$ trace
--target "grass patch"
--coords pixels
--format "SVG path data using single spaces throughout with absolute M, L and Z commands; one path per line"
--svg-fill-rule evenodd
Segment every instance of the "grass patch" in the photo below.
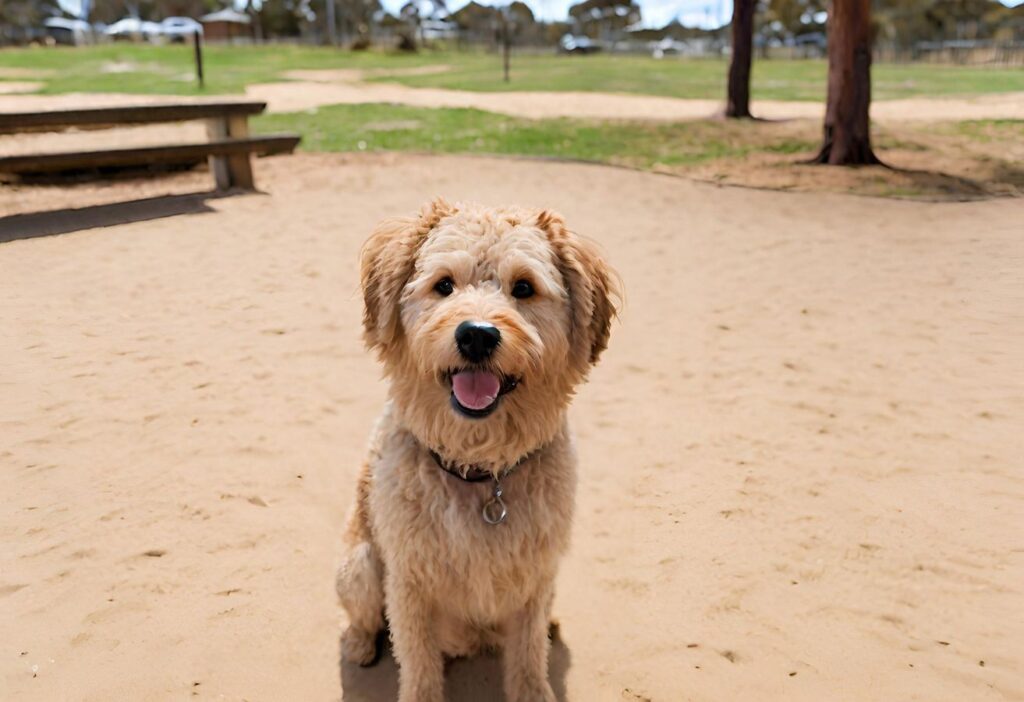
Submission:
M 964 121 L 943 126 L 945 131 L 957 134 L 985 143 L 999 142 L 1020 144 L 1024 142 L 1024 120 L 1002 119 L 995 120 L 974 120 Z
M 375 80 L 399 82 L 406 85 L 476 91 L 591 91 L 633 93 L 681 98 L 724 99 L 728 65 L 725 59 L 672 59 L 660 60 L 639 56 L 561 56 L 545 55 L 517 56 L 513 59 L 510 84 L 500 81 L 500 65 L 497 56 L 477 55 L 474 61 L 453 63 L 452 70 L 432 75 L 379 77 Z M 964 95 L 1024 91 L 1024 72 L 1011 68 L 940 66 L 925 64 L 876 64 L 873 68 L 873 98 L 882 100 L 925 95 Z M 822 60 L 754 60 L 751 91 L 754 99 L 821 101 L 826 97 L 827 63 Z
M 472 109 L 438 109 L 382 104 L 332 106 L 306 112 L 263 115 L 253 121 L 256 132 L 297 131 L 303 135 L 302 149 L 309 151 L 362 152 L 400 151 L 552 157 L 653 170 L 717 182 L 785 190 L 826 190 L 889 197 L 961 199 L 1020 194 L 1024 188 L 1024 176 L 1015 144 L 1024 143 L 1024 121 L 990 121 L 953 124 L 940 131 L 928 123 L 877 128 L 875 141 L 880 157 L 895 168 L 840 168 L 809 165 L 805 162 L 820 146 L 820 124 L 812 120 L 781 122 L 710 120 L 671 123 L 569 119 L 529 120 Z M 1002 140 L 987 141 L 994 129 Z
M 474 109 L 438 109 L 376 104 L 330 106 L 309 112 L 263 115 L 254 122 L 257 132 L 296 131 L 303 134 L 302 149 L 317 151 L 411 151 L 538 156 L 588 161 L 647 169 L 691 165 L 719 158 L 743 156 L 753 150 L 794 153 L 813 149 L 813 143 L 785 137 L 774 142 L 752 137 L 752 123 L 696 122 L 667 123 L 598 121 L 566 119 L 527 120 Z
M 248 84 L 281 80 L 281 74 L 289 70 L 308 69 L 331 69 L 408 68 L 439 63 L 437 55 L 428 52 L 417 54 L 389 54 L 378 52 L 350 52 L 318 47 L 284 45 L 264 46 L 236 46 L 214 45 L 203 48 L 206 89 L 200 90 L 196 84 L 192 45 L 178 44 L 157 46 L 117 43 L 102 46 L 11 49 L 0 50 L 0 68 L 42 69 L 51 73 L 38 79 L 45 83 L 42 93 L 93 92 L 111 92 L 191 95 L 241 93 Z
M 511 83 L 502 82 L 500 57 L 482 52 L 425 51 L 414 55 L 379 51 L 353 52 L 321 47 L 286 45 L 237 46 L 208 46 L 204 52 L 207 88 L 200 92 L 195 83 L 191 45 L 185 44 L 158 46 L 123 43 L 81 48 L 33 48 L 0 50 L 0 68 L 50 69 L 53 75 L 42 78 L 45 93 L 92 92 L 164 93 L 188 95 L 242 92 L 247 84 L 280 80 L 283 72 L 300 69 L 402 69 L 431 65 L 448 65 L 449 71 L 428 75 L 376 76 L 373 80 L 392 81 L 415 87 L 434 87 L 473 91 L 591 91 L 629 93 L 683 98 L 724 99 L 728 62 L 724 59 L 655 59 L 642 56 L 602 55 L 590 56 L 514 55 Z M 875 64 L 873 71 L 873 97 L 880 100 L 924 95 L 964 95 L 1024 91 L 1024 71 L 1011 68 L 940 66 L 925 64 Z M 825 97 L 827 64 L 820 60 L 754 60 L 751 92 L 755 99 L 822 101 Z

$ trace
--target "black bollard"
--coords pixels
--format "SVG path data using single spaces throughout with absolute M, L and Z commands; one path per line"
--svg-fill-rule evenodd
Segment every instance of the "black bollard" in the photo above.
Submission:
M 196 67 L 196 71 L 199 87 L 202 91 L 204 87 L 204 80 L 202 54 L 202 50 L 201 33 L 197 31 L 193 34 L 194 40 L 194 52 Z

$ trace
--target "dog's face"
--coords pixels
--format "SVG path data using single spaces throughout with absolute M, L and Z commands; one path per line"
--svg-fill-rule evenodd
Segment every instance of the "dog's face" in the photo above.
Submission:
M 386 221 L 376 230 L 363 251 L 362 272 L 367 343 L 379 352 L 392 383 L 391 392 L 397 413 L 422 442 L 453 460 L 502 466 L 551 438 L 559 430 L 561 414 L 572 393 L 606 345 L 613 314 L 614 276 L 592 246 L 567 230 L 560 218 L 547 212 L 450 206 L 439 200 L 425 207 L 418 218 Z

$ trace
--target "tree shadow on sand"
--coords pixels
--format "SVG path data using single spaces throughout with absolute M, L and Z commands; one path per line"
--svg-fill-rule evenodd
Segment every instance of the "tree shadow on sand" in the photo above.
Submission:
M 456 659 L 447 663 L 445 674 L 445 699 L 449 702 L 507 702 L 502 690 L 502 675 L 500 654 L 485 654 L 466 659 Z M 364 667 L 341 660 L 340 668 L 343 699 L 347 702 L 389 702 L 398 699 L 398 669 L 389 644 L 385 638 L 385 648 L 379 661 L 371 667 Z M 553 633 L 549 658 L 549 679 L 558 701 L 564 702 L 566 698 L 565 678 L 571 662 L 570 651 L 560 637 L 557 627 L 553 627 Z
M 991 167 L 979 177 L 971 177 L 947 173 L 940 170 L 929 170 L 899 167 L 888 164 L 879 164 L 888 174 L 883 176 L 889 189 L 898 195 L 902 193 L 926 199 L 955 200 L 977 200 L 1018 194 L 1024 184 L 1024 171 L 1012 166 L 1002 165 Z

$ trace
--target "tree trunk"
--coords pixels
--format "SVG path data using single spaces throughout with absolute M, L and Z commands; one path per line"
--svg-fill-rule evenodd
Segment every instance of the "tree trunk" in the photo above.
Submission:
M 871 48 L 870 25 L 870 0 L 831 0 L 828 19 L 828 49 L 829 63 L 827 105 L 824 127 L 824 140 L 820 151 L 813 161 L 820 164 L 839 165 L 880 164 L 871 147 L 869 121 Z
M 328 44 L 332 46 L 336 46 L 338 42 L 337 37 L 336 8 L 334 0 L 326 0 L 326 31 Z
M 753 30 L 753 23 L 755 0 L 734 0 L 732 20 L 732 50 L 729 74 L 726 113 L 726 117 L 737 118 L 750 118 L 749 101 Z

